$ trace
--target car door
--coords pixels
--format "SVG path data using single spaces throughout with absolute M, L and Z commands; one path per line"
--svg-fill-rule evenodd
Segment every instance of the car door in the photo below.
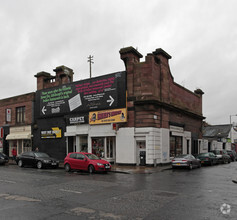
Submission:
M 69 162 L 72 169 L 79 169 L 79 167 L 77 163 L 77 159 L 75 158 L 77 158 L 77 154 L 76 153 L 72 153 L 71 155 L 70 153 Z
M 20 159 L 21 159 L 24 165 L 31 165 L 31 161 L 32 155 L 30 153 L 32 152 L 27 152 L 23 153 Z
M 27 159 L 28 161 L 28 165 L 33 166 L 37 165 L 36 164 L 36 161 L 35 156 L 33 152 L 27 152 L 29 153 L 28 155 L 28 159 Z
M 87 163 L 86 158 L 83 154 L 77 153 L 77 163 L 81 170 L 87 170 L 86 161 Z
M 210 159 L 216 164 L 218 159 L 216 155 L 215 154 L 211 152 L 210 154 L 209 152 Z

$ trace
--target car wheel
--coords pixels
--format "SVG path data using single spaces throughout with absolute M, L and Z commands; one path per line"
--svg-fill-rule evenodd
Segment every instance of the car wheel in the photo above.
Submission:
M 193 166 L 191 162 L 189 165 L 189 169 L 192 170 L 193 168 Z
M 21 167 L 23 167 L 23 164 L 22 160 L 19 160 L 18 162 L 18 166 Z
M 91 175 L 95 170 L 94 166 L 93 165 L 89 165 L 88 170 Z
M 39 161 L 37 163 L 37 168 L 40 169 L 42 168 L 42 163 L 43 162 Z
M 64 166 L 66 172 L 68 172 L 72 169 L 71 168 L 69 164 L 65 164 L 65 168 Z

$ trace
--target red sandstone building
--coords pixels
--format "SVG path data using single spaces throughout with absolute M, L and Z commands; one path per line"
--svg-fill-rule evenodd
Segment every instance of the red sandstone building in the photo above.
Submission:
M 75 151 L 86 151 L 95 153 L 114 163 L 123 164 L 146 164 L 150 165 L 170 162 L 171 158 L 178 154 L 187 153 L 197 154 L 201 151 L 202 127 L 203 116 L 202 111 L 202 98 L 203 92 L 199 89 L 192 92 L 174 82 L 168 62 L 172 57 L 160 48 L 147 55 L 144 62 L 140 62 L 141 54 L 131 46 L 120 50 L 121 58 L 124 62 L 126 71 L 106 75 L 73 83 L 73 71 L 65 66 L 55 68 L 56 76 L 43 72 L 37 74 L 37 86 L 34 131 L 34 143 L 43 150 L 61 159 L 65 157 L 68 152 Z M 59 98 L 64 92 L 66 96 Z
M 17 154 L 19 154 L 26 151 L 30 151 L 32 148 L 32 130 L 33 112 L 35 93 L 29 93 L 27 94 L 21 95 L 0 100 L 0 125 L 1 129 L 0 146 L 0 151 L 5 153 L 10 156 L 12 156 L 12 148 L 15 147 L 17 151 Z

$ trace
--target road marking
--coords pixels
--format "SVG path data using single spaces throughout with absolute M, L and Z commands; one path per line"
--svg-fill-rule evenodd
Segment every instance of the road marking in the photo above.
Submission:
M 8 180 L 0 180 L 0 182 L 10 183 L 15 184 L 16 182 Z
M 74 193 L 81 194 L 82 192 L 70 190 L 62 189 L 60 189 L 60 191 Z

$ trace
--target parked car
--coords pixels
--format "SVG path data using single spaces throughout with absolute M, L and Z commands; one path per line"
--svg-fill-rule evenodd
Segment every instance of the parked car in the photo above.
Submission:
M 231 162 L 231 158 L 230 157 L 227 153 L 227 151 L 223 150 L 211 150 L 213 151 L 209 151 L 213 153 L 217 156 L 218 160 L 218 163 L 222 163 L 222 164 L 226 163 L 230 163 Z
M 237 155 L 235 151 L 233 150 L 229 151 L 227 151 L 227 153 L 230 157 L 232 161 L 236 161 L 237 159 Z
M 202 153 L 198 155 L 197 156 L 198 159 L 200 159 L 201 163 L 207 165 L 211 165 L 211 166 L 218 163 L 218 159 L 216 155 L 215 154 L 211 152 L 206 152 L 208 153 Z
M 27 166 L 31 166 L 36 167 L 39 169 L 49 167 L 54 168 L 58 168 L 59 164 L 59 161 L 56 159 L 51 157 L 47 154 L 43 152 L 29 151 L 31 152 L 25 152 L 16 157 L 16 161 L 19 167 Z
M 175 157 L 172 161 L 172 168 L 181 167 L 186 167 L 190 169 L 194 169 L 192 168 L 196 167 L 200 168 L 201 167 L 201 163 L 200 159 L 195 158 L 193 155 L 189 154 L 183 154 L 185 155 L 180 155 Z
M 107 161 L 102 159 L 95 155 L 91 153 L 81 152 L 71 152 L 65 157 L 64 162 L 64 166 L 66 171 L 68 172 L 71 170 L 82 170 L 90 172 L 88 173 L 94 173 L 92 172 L 99 171 L 106 172 L 111 170 L 111 164 Z
M 7 162 L 8 164 L 9 159 L 8 156 L 1 152 L 0 153 L 0 164 L 5 165 Z

